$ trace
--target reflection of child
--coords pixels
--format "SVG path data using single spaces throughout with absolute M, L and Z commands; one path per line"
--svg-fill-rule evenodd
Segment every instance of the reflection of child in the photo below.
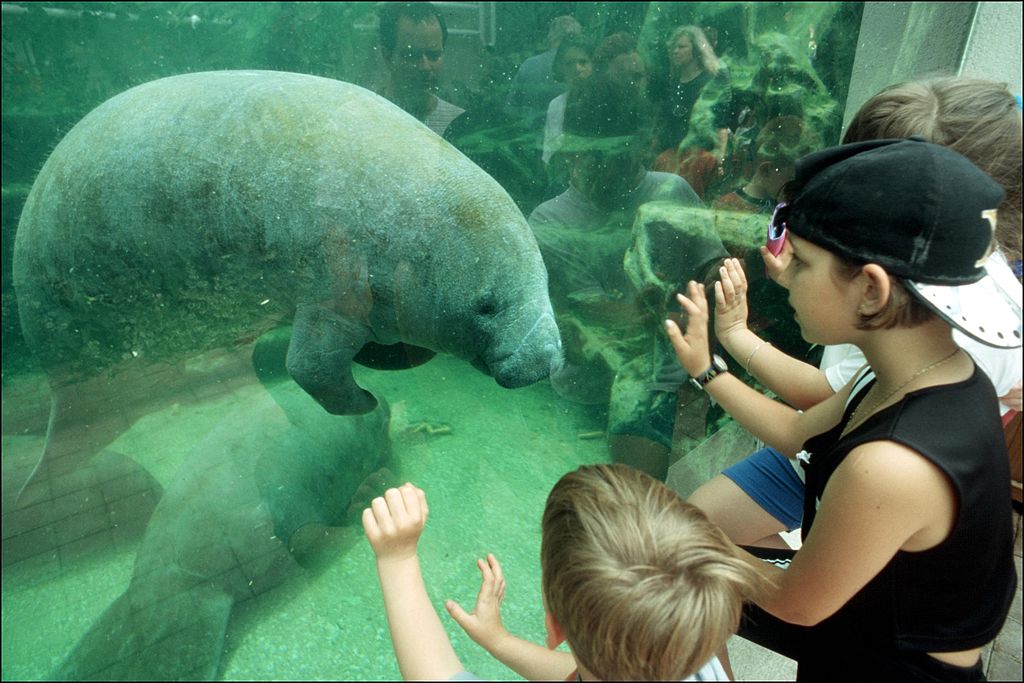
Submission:
M 681 363 L 732 416 L 771 446 L 801 461 L 806 475 L 801 548 L 785 572 L 746 556 L 777 584 L 751 608 L 741 634 L 799 661 L 798 678 L 867 677 L 966 680 L 981 676 L 980 650 L 1000 631 L 1017 585 L 1012 556 L 1013 534 L 1007 491 L 1008 467 L 993 385 L 953 339 L 952 325 L 976 335 L 978 319 L 988 315 L 974 298 L 995 231 L 994 214 L 1004 195 L 1002 188 L 958 153 L 920 140 L 882 140 L 835 147 L 802 159 L 773 224 L 787 228 L 791 260 L 778 280 L 787 290 L 804 338 L 815 344 L 856 344 L 869 362 L 843 389 L 801 413 L 762 395 L 729 374 L 719 358 L 713 365 L 707 341 L 708 305 L 696 282 L 680 300 L 689 317 L 685 336 L 673 322 L 665 323 Z M 737 280 L 726 266 L 716 287 L 717 315 L 737 301 Z M 987 331 L 1020 341 L 1019 317 L 1015 328 Z M 753 346 L 745 355 L 748 367 L 759 351 Z
M 816 136 L 798 117 L 787 116 L 776 118 L 766 123 L 756 138 L 754 155 L 756 163 L 754 173 L 748 182 L 716 200 L 712 208 L 738 211 L 771 213 L 780 190 L 794 176 L 796 160 L 821 146 Z
M 513 637 L 503 627 L 499 611 L 506 587 L 500 564 L 493 555 L 477 562 L 483 578 L 474 612 L 469 614 L 451 600 L 446 603 L 449 612 L 474 640 L 517 673 L 530 680 L 563 680 L 577 672 L 583 680 L 729 680 L 715 655 L 738 625 L 743 599 L 752 597 L 762 580 L 732 549 L 725 538 L 700 512 L 653 478 L 623 465 L 584 466 L 562 477 L 550 492 L 543 517 L 541 557 L 547 648 Z M 364 528 L 375 554 L 389 626 L 402 677 L 473 680 L 463 669 L 427 594 L 419 568 L 416 546 L 428 515 L 424 491 L 407 484 L 376 499 L 363 515 Z M 554 650 L 566 640 L 571 652 Z

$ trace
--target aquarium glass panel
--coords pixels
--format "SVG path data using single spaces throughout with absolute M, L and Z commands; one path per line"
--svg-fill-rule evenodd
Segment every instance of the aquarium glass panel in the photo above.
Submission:
M 711 301 L 724 259 L 737 258 L 746 272 L 750 329 L 777 348 L 814 365 L 821 354 L 802 339 L 784 290 L 768 277 L 759 251 L 780 189 L 803 154 L 838 142 L 865 3 L 615 2 L 441 2 L 404 9 L 397 3 L 11 2 L 2 6 L 3 320 L 3 679 L 269 679 L 396 680 L 399 676 L 362 513 L 385 490 L 409 481 L 425 490 L 431 513 L 418 548 L 428 592 L 464 666 L 486 680 L 514 676 L 468 637 L 443 609 L 449 598 L 472 610 L 481 578 L 475 561 L 494 553 L 508 581 L 502 616 L 511 633 L 540 644 L 545 637 L 540 565 L 541 517 L 548 491 L 563 474 L 589 463 L 624 463 L 665 481 L 684 496 L 759 444 L 689 379 L 673 353 L 663 321 L 687 322 L 675 294 L 704 286 Z M 763 393 L 753 356 L 733 359 L 713 336 L 710 342 L 736 376 Z

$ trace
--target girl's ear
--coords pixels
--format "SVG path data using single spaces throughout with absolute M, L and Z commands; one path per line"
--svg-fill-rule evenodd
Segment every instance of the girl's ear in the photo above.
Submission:
M 865 316 L 871 316 L 882 310 L 888 304 L 891 293 L 891 282 L 889 274 L 879 264 L 869 263 L 863 267 L 860 274 L 861 282 L 861 300 L 857 310 L 859 314 Z
M 548 649 L 553 650 L 567 639 L 561 627 L 549 611 L 545 611 L 546 645 Z

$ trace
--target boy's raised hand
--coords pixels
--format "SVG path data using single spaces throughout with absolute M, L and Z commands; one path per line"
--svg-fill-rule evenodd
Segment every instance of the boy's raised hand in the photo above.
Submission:
M 371 546 L 379 562 L 398 561 L 415 557 L 418 540 L 426 523 L 428 508 L 424 491 L 407 482 L 401 487 L 388 489 L 382 497 L 373 498 L 371 507 L 363 510 L 362 521 L 364 530 Z
M 703 287 L 695 281 L 690 281 L 687 288 L 688 296 L 677 294 L 677 299 L 688 318 L 685 334 L 673 320 L 665 320 L 666 330 L 675 351 L 677 358 L 686 371 L 693 377 L 705 372 L 711 364 L 708 336 L 708 305 Z
M 717 338 L 725 343 L 734 332 L 747 330 L 748 307 L 746 295 L 748 284 L 740 261 L 734 258 L 727 259 L 719 270 L 720 280 L 715 283 L 715 291 L 716 303 L 714 324 Z
M 500 563 L 493 554 L 488 554 L 486 561 L 478 558 L 477 563 L 482 578 L 475 608 L 472 613 L 468 613 L 453 600 L 447 600 L 445 604 L 451 616 L 475 642 L 490 651 L 507 632 L 503 625 L 500 614 L 500 608 L 504 595 L 506 586 Z

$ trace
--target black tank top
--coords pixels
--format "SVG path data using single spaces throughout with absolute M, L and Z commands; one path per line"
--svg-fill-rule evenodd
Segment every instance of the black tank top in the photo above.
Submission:
M 1008 462 L 995 391 L 987 376 L 976 367 L 973 376 L 963 382 L 931 387 L 907 394 L 900 402 L 875 414 L 842 439 L 840 435 L 870 383 L 851 400 L 839 425 L 803 444 L 810 460 L 803 463 L 806 473 L 803 536 L 807 535 L 814 522 L 818 502 L 830 477 L 849 452 L 868 441 L 891 440 L 913 449 L 940 468 L 953 484 L 960 505 L 950 536 L 935 548 L 920 552 L 900 552 L 839 611 L 813 628 L 823 635 L 830 633 L 852 646 L 851 639 L 865 646 L 890 651 L 949 652 L 979 647 L 993 640 L 1004 623 L 1013 598 L 1017 580 L 1013 559 L 1013 535 Z

